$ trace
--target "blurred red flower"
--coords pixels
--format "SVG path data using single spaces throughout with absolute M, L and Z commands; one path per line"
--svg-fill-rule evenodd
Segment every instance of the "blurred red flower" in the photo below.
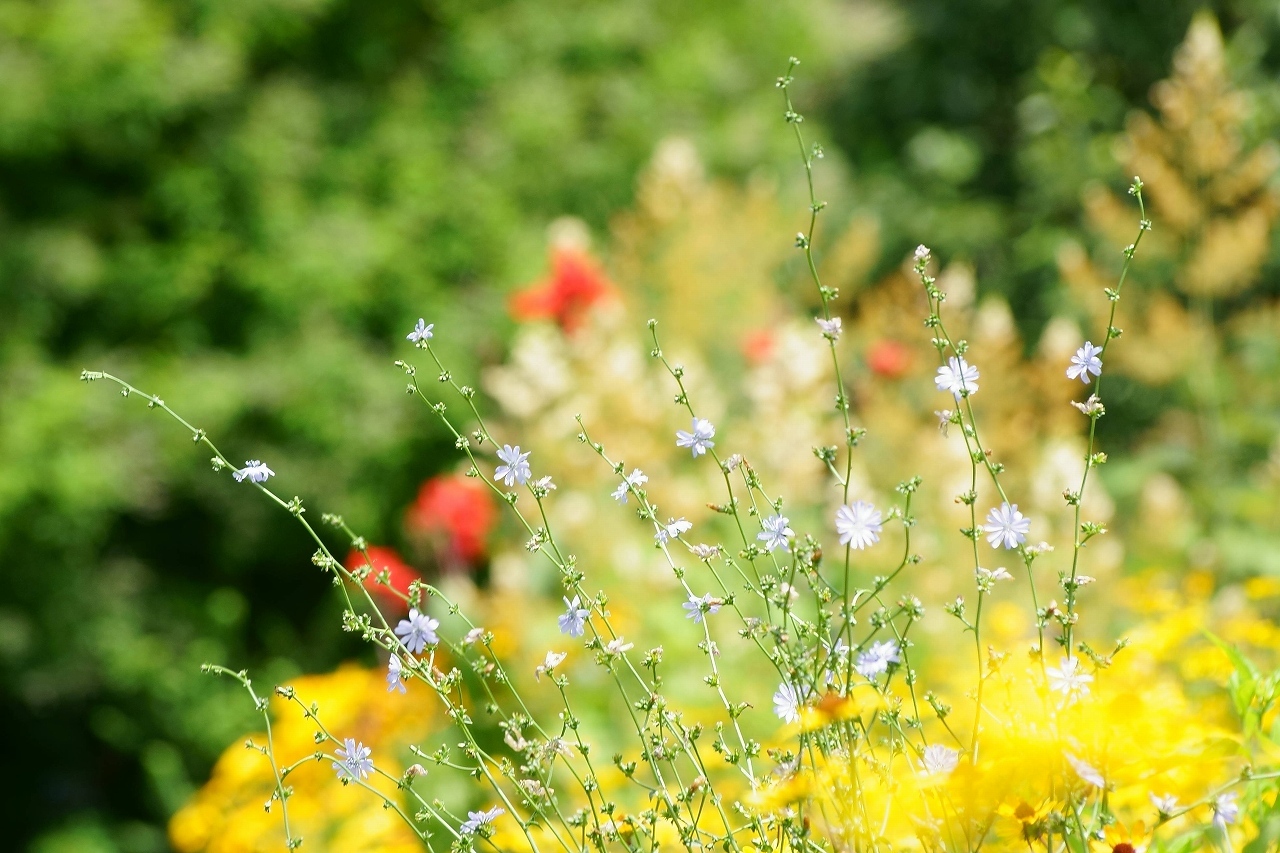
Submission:
M 867 359 L 869 367 L 875 374 L 890 379 L 897 379 L 903 376 L 910 368 L 911 360 L 911 351 L 907 346 L 898 341 L 890 339 L 884 339 L 873 343 L 867 352 Z
M 403 604 L 403 600 L 393 594 L 391 590 L 407 595 L 410 583 L 414 580 L 420 578 L 419 574 L 403 560 L 395 549 L 383 546 L 369 545 L 366 550 L 373 569 L 365 581 L 365 585 L 370 591 L 386 600 Z M 356 548 L 349 550 L 345 563 L 346 568 L 351 571 L 364 567 L 366 563 L 364 555 Z M 384 569 L 388 571 L 390 587 L 378 582 L 377 577 Z
M 741 347 L 744 355 L 750 364 L 757 365 L 764 363 L 772 356 L 776 348 L 777 340 L 773 331 L 765 328 L 748 331 L 743 337 Z
M 460 563 L 473 564 L 487 554 L 486 538 L 496 522 L 497 512 L 492 494 L 481 481 L 456 474 L 433 477 L 423 483 L 415 503 L 408 509 L 405 522 L 412 532 L 443 535 L 445 552 L 441 559 L 442 566 L 449 567 Z
M 567 333 L 575 331 L 592 305 L 613 292 L 613 287 L 593 260 L 583 251 L 570 247 L 554 247 L 551 256 L 552 272 L 548 278 L 514 294 L 510 300 L 511 315 L 519 320 L 552 319 Z

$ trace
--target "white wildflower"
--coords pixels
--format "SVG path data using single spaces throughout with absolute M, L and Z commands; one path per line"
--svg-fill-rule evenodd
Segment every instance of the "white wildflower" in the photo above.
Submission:
M 676 539 L 684 533 L 688 532 L 692 528 L 692 524 L 682 517 L 680 518 L 670 518 L 667 524 L 661 525 L 655 534 L 655 540 L 659 543 L 664 545 L 672 539 Z
M 623 482 L 619 484 L 612 494 L 613 499 L 620 504 L 626 504 L 628 500 L 628 495 L 633 489 L 637 489 L 647 482 L 648 478 L 640 469 L 636 468 L 630 474 L 625 477 Z
M 835 523 L 841 545 L 848 545 L 855 549 L 864 549 L 878 542 L 882 528 L 882 515 L 871 503 L 859 500 L 850 505 L 840 507 L 836 512 Z
M 774 712 L 779 718 L 788 723 L 797 722 L 800 718 L 800 710 L 801 704 L 799 696 L 795 688 L 789 684 L 783 683 L 773 695 Z
M 1152 792 L 1149 795 L 1151 801 L 1161 816 L 1168 816 L 1173 814 L 1179 810 L 1180 805 L 1177 797 L 1171 794 L 1159 795 Z
M 968 364 L 963 357 L 951 356 L 946 364 L 938 368 L 935 381 L 938 390 L 949 392 L 957 399 L 975 394 L 978 388 L 979 371 L 975 366 Z
M 677 430 L 677 447 L 689 447 L 694 457 L 700 456 L 716 444 L 711 440 L 715 433 L 715 428 L 708 419 L 692 418 L 691 431 Z
M 842 319 L 839 317 L 834 317 L 830 319 L 819 317 L 815 319 L 821 330 L 823 336 L 833 342 L 839 339 L 842 333 Z
M 987 516 L 987 523 L 982 529 L 987 535 L 987 539 L 992 548 L 1001 547 L 1012 549 L 1025 542 L 1031 521 L 1018 510 L 1018 505 L 1003 502 L 1000 507 L 991 509 Z
M 633 648 L 635 644 L 626 642 L 624 637 L 618 636 L 605 645 L 605 652 L 612 654 L 621 654 Z
M 1064 757 L 1079 777 L 1088 784 L 1101 789 L 1105 789 L 1106 785 L 1105 779 L 1101 773 L 1091 765 L 1070 753 L 1064 753 Z
M 1088 685 L 1094 680 L 1093 675 L 1082 671 L 1080 667 L 1080 660 L 1073 656 L 1064 656 L 1059 667 L 1046 667 L 1045 671 L 1049 681 L 1050 690 L 1061 693 L 1069 702 L 1089 694 L 1090 689 Z
M 266 482 L 269 477 L 274 476 L 274 472 L 267 466 L 259 460 L 247 460 L 244 468 L 234 471 L 233 476 L 237 482 L 242 482 L 247 479 L 252 482 L 258 484 Z
M 535 679 L 540 680 L 540 675 L 550 673 L 561 663 L 566 659 L 568 653 L 548 651 L 545 657 L 544 662 L 535 668 Z
M 950 774 L 958 766 L 959 751 L 939 744 L 934 744 L 925 748 L 922 755 L 922 763 L 926 773 L 941 775 Z

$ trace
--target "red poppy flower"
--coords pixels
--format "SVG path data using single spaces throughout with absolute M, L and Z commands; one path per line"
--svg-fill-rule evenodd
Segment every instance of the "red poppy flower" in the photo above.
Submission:
M 459 562 L 473 564 L 487 554 L 486 538 L 496 522 L 496 509 L 493 498 L 488 488 L 478 480 L 455 474 L 436 476 L 423 484 L 416 500 L 407 512 L 406 523 L 410 530 L 421 533 L 443 535 L 446 551 L 441 562 L 448 566 Z
M 367 549 L 369 561 L 374 567 L 365 581 L 366 587 L 372 592 L 389 601 L 403 602 L 391 590 L 407 595 L 410 583 L 421 576 L 404 561 L 393 548 L 381 546 L 369 545 Z M 345 563 L 346 568 L 351 571 L 364 567 L 367 563 L 364 556 L 359 550 L 352 548 L 348 554 Z M 388 572 L 390 589 L 385 585 L 378 582 L 378 576 L 384 569 Z
M 875 374 L 890 379 L 899 379 L 910 369 L 911 359 L 911 351 L 907 346 L 898 341 L 890 339 L 883 339 L 872 344 L 867 353 L 867 359 L 869 367 Z
M 613 287 L 593 260 L 583 252 L 575 248 L 555 247 L 551 256 L 552 272 L 548 278 L 514 294 L 510 300 L 510 311 L 517 320 L 553 319 L 566 333 L 574 331 L 580 324 L 590 307 L 613 292 Z

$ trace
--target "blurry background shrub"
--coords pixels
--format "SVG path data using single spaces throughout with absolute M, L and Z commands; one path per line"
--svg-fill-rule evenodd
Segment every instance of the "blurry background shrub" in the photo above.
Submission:
M 1155 91 L 1199 3 L 1013 2 L 627 3 L 207 2 L 0 0 L 0 666 L 0 723 L 19 736 L 7 754 L 25 782 L 0 802 L 16 846 L 46 852 L 164 850 L 163 822 L 208 774 L 221 749 L 257 723 L 235 686 L 198 675 L 206 659 L 251 667 L 260 684 L 327 669 L 366 652 L 337 630 L 339 607 L 290 521 L 201 469 L 169 433 L 75 384 L 80 367 L 103 366 L 159 391 L 239 458 L 265 458 L 314 508 L 339 510 L 374 543 L 394 578 L 442 574 L 489 583 L 492 545 L 486 512 L 455 484 L 451 441 L 405 403 L 389 359 L 418 315 L 436 321 L 458 370 L 502 359 L 508 316 L 549 318 L 572 336 L 587 302 L 631 289 L 714 364 L 764 376 L 757 405 L 778 407 L 795 378 L 780 370 L 802 345 L 780 322 L 792 312 L 788 212 L 801 208 L 792 155 L 769 83 L 791 53 L 804 57 L 809 119 L 828 151 L 824 190 L 845 230 L 826 243 L 829 282 L 860 296 L 868 323 L 848 344 L 865 349 L 868 408 L 895 405 L 890 383 L 928 371 L 909 336 L 918 331 L 913 305 L 895 305 L 891 283 L 907 250 L 925 238 L 973 296 L 974 316 L 1014 383 L 1084 310 L 1074 291 L 1094 246 L 1110 245 L 1103 190 L 1080 190 L 1126 179 L 1159 156 L 1187 190 L 1155 211 L 1167 298 L 1151 295 L 1152 316 L 1199 334 L 1203 378 L 1157 379 L 1135 366 L 1103 425 L 1127 425 L 1107 449 L 1146 448 L 1107 488 L 1188 533 L 1167 555 L 1240 572 L 1273 567 L 1277 471 L 1277 258 L 1266 141 L 1280 123 L 1280 20 L 1267 2 L 1217 2 L 1224 42 L 1201 24 L 1172 81 Z M 1228 244 L 1229 287 L 1208 287 L 1193 252 Z M 1204 125 L 1216 132 L 1217 160 L 1192 160 L 1178 141 Z M 1039 454 L 1010 421 L 1001 450 Z M 609 235 L 599 262 L 585 254 L 592 234 Z M 534 422 L 510 393 L 499 395 L 508 414 Z M 1214 186 L 1219 165 L 1235 177 L 1234 189 Z M 1207 474 L 1206 448 L 1225 462 Z

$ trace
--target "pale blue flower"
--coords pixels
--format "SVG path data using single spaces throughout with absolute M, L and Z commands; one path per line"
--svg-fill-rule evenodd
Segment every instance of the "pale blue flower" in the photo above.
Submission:
M 434 324 L 426 324 L 424 319 L 420 318 L 417 323 L 416 327 L 407 335 L 407 339 L 416 345 L 421 347 L 425 346 L 427 342 L 433 338 L 433 332 Z
M 233 476 L 237 482 L 241 482 L 247 479 L 254 483 L 260 484 L 266 482 L 269 477 L 274 476 L 275 472 L 259 460 L 247 460 L 244 468 L 234 471 Z
M 374 768 L 370 749 L 352 738 L 345 738 L 344 747 L 339 747 L 335 752 L 341 761 L 334 761 L 333 766 L 340 779 L 346 778 L 363 780 L 367 779 Z
M 528 463 L 529 451 L 521 452 L 519 445 L 513 446 L 505 445 L 496 453 L 500 461 L 505 464 L 497 466 L 494 476 L 508 487 L 518 484 L 523 485 L 527 482 L 531 475 L 531 469 Z
M 873 644 L 857 658 L 854 669 L 865 678 L 872 679 L 877 675 L 885 673 L 891 664 L 896 664 L 900 662 L 900 652 L 898 644 L 894 640 L 877 642 Z
M 436 630 L 439 626 L 439 621 L 411 607 L 409 614 L 409 618 L 400 620 L 395 630 L 395 634 L 400 637 L 406 649 L 411 653 L 418 654 L 428 645 L 434 645 L 439 642 Z
M 761 520 L 763 530 L 757 534 L 757 539 L 765 543 L 766 551 L 772 551 L 780 547 L 785 551 L 789 552 L 789 538 L 795 535 L 793 530 L 788 526 L 788 518 L 779 514 L 776 514 Z
M 581 607 L 580 597 L 576 596 L 571 602 L 567 597 L 563 599 L 567 608 L 566 612 L 558 617 L 558 622 L 561 632 L 575 638 L 583 636 L 585 632 L 585 624 L 590 613 L 589 609 Z
M 717 613 L 721 606 L 721 601 L 708 593 L 703 596 L 689 595 L 688 599 L 682 606 L 686 611 L 686 618 L 691 619 L 698 624 L 703 622 L 705 615 Z
M 1213 823 L 1221 830 L 1225 832 L 1228 825 L 1236 823 L 1239 818 L 1240 807 L 1237 801 L 1237 794 L 1233 792 L 1227 792 L 1217 797 L 1212 804 L 1213 810 Z
M 403 665 L 398 655 L 392 654 L 389 659 L 386 678 L 388 686 L 388 692 L 398 689 L 401 694 L 406 693 L 406 687 L 402 679 Z
M 795 688 L 789 684 L 782 683 L 773 695 L 774 712 L 779 718 L 788 723 L 793 723 L 799 721 L 801 703 L 799 695 Z
M 648 481 L 648 478 L 640 469 L 636 468 L 628 475 L 624 479 L 612 493 L 612 497 L 620 504 L 626 504 L 628 500 L 628 496 L 631 490 L 638 488 Z
M 495 819 L 506 812 L 503 808 L 495 806 L 485 811 L 468 811 L 468 819 L 460 827 L 460 832 L 465 835 L 474 834 L 484 826 L 491 824 Z
M 986 518 L 987 523 L 982 529 L 987 535 L 987 539 L 992 548 L 1001 547 L 1012 549 L 1025 542 L 1031 521 L 1019 511 L 1017 504 L 1002 502 L 1001 506 L 990 510 Z
M 1071 359 L 1071 365 L 1066 369 L 1066 374 L 1069 379 L 1078 379 L 1086 385 L 1090 382 L 1090 373 L 1094 376 L 1100 376 L 1102 369 L 1102 362 L 1099 357 L 1103 349 L 1094 345 L 1087 340 Z
M 711 440 L 715 433 L 715 428 L 708 419 L 692 418 L 691 431 L 677 430 L 677 447 L 689 447 L 694 457 L 702 455 L 710 448 L 714 447 L 715 442 Z

